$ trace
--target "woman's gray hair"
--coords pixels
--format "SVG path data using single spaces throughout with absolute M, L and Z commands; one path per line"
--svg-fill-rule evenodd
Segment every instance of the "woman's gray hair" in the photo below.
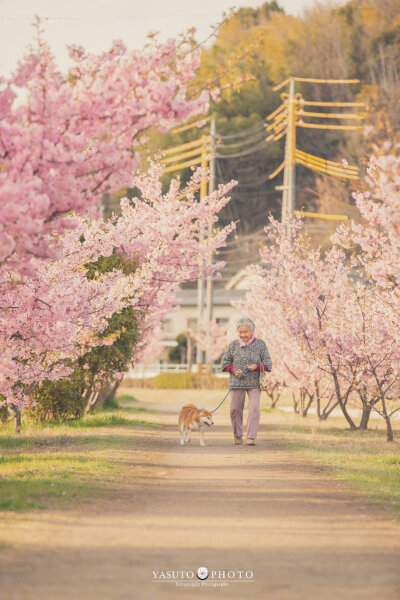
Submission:
M 253 321 L 249 318 L 242 318 L 237 321 L 236 328 L 238 328 L 241 326 L 248 326 L 253 333 L 255 329 L 255 325 Z

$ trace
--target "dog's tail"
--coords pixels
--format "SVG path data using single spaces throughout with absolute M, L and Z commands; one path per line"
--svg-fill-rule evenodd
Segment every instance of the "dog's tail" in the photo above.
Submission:
M 196 406 L 192 404 L 188 404 L 186 405 L 185 405 L 181 408 L 195 408 L 196 410 Z

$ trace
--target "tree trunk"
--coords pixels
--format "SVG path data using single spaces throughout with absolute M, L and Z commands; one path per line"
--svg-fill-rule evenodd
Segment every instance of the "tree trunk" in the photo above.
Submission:
M 186 360 L 187 364 L 187 371 L 191 373 L 192 365 L 192 338 L 190 334 L 188 332 L 187 337 L 187 356 Z
M 275 408 L 280 398 L 281 394 L 279 390 L 279 385 L 280 384 L 276 383 L 272 386 L 269 382 L 267 388 L 266 393 L 271 402 L 270 404 L 271 408 Z
M 363 403 L 361 420 L 360 422 L 359 429 L 362 430 L 367 430 L 369 420 L 371 412 L 372 406 L 368 404 Z
M 14 433 L 16 433 L 20 434 L 21 432 L 21 412 L 19 408 L 13 404 L 11 404 L 10 407 L 14 414 Z
M 299 403 L 296 399 L 296 397 L 295 393 L 292 393 L 293 402 L 294 410 L 295 413 L 299 413 Z
M 0 419 L 2 424 L 4 424 L 7 422 L 8 418 L 8 408 L 6 404 L 4 404 L 0 409 Z
M 328 354 L 328 360 L 330 364 L 331 368 L 331 372 L 334 382 L 336 397 L 344 416 L 346 419 L 352 430 L 356 430 L 357 427 L 352 419 L 346 409 L 345 403 L 342 396 L 339 383 L 335 369 L 334 371 L 332 360 Z M 347 398 L 350 392 L 350 388 L 347 393 Z
M 304 409 L 304 415 L 302 416 L 307 416 L 308 412 L 309 409 L 314 399 L 314 395 L 310 395 L 307 391 L 307 394 L 309 398 L 309 400 L 307 404 Z
M 384 418 L 385 418 L 386 425 L 387 429 L 387 441 L 390 442 L 394 441 L 393 431 L 390 418 L 389 415 L 386 414 Z
M 321 402 L 320 398 L 319 393 L 317 393 L 316 398 L 316 412 L 318 420 L 323 420 L 321 413 Z
M 274 394 L 272 395 L 271 400 L 271 408 L 275 408 L 279 400 L 281 395 L 278 391 L 274 398 Z
M 88 413 L 92 412 L 93 408 L 96 404 L 99 393 L 96 389 L 89 394 L 86 406 L 84 412 Z
M 303 388 L 300 391 L 299 411 L 300 416 L 305 417 L 304 412 L 305 396 L 305 392 Z
M 393 429 L 392 428 L 390 416 L 387 411 L 385 398 L 383 396 L 381 399 L 383 411 L 384 419 L 386 424 L 387 432 L 387 441 L 390 442 L 394 441 Z
M 329 417 L 330 413 L 340 404 L 337 402 L 335 402 L 332 407 L 328 410 L 326 406 L 322 411 L 321 415 L 318 419 L 322 421 L 325 420 Z
M 117 390 L 122 382 L 123 378 L 123 376 L 121 376 L 121 378 L 115 382 L 112 388 L 112 390 L 108 397 L 106 398 L 105 403 L 112 401 L 115 398 Z

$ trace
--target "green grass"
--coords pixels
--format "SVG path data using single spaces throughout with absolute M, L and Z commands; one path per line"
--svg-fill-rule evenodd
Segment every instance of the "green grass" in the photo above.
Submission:
M 44 454 L 21 454 L 14 456 L 3 456 L 0 465 L 2 476 L 0 483 L 0 509 L 18 511 L 35 508 L 44 508 L 58 505 L 61 499 L 63 505 L 78 497 L 82 501 L 103 495 L 106 491 L 101 482 L 114 468 L 113 461 L 71 453 Z
M 139 426 L 148 427 L 158 427 L 157 424 L 146 421 L 142 421 L 130 419 L 118 414 L 104 414 L 96 413 L 92 415 L 86 415 L 81 419 L 67 421 L 63 423 L 55 422 L 51 422 L 42 425 L 45 427 L 52 426 L 57 427 L 66 427 L 78 429 L 95 428 L 122 426 L 125 427 L 135 427 Z
M 142 410 L 138 409 L 132 411 L 128 406 L 127 410 L 123 408 L 111 414 L 107 411 L 99 411 L 92 414 L 88 414 L 79 419 L 70 419 L 66 421 L 55 420 L 38 423 L 27 422 L 23 420 L 21 431 L 34 430 L 40 430 L 56 428 L 60 432 L 70 429 L 83 429 L 92 428 L 115 427 L 152 427 L 156 428 L 160 425 L 149 421 L 132 419 L 123 415 L 124 412 L 146 412 L 146 408 Z M 11 421 L 0 428 L 0 432 L 7 431 L 11 433 L 13 429 Z
M 132 395 L 128 394 L 120 394 L 122 395 L 117 395 L 117 399 L 118 403 L 123 402 L 138 402 L 138 399 Z
M 396 518 L 400 519 L 400 430 L 395 431 L 395 443 L 387 443 L 385 431 L 381 423 L 370 422 L 370 429 L 366 431 L 350 431 L 340 418 L 333 417 L 322 423 L 311 417 L 303 418 L 298 415 L 290 414 L 275 413 L 270 423 L 270 429 L 278 433 L 281 441 L 290 448 L 302 454 L 305 459 L 324 467 L 331 476 L 348 484 L 355 490 L 362 493 L 370 500 L 382 503 L 392 511 Z
M 306 444 L 293 443 L 299 449 L 305 451 L 310 457 L 327 466 L 332 474 L 338 479 L 349 483 L 373 499 L 388 502 L 396 512 L 400 520 L 400 456 L 395 454 L 384 456 L 377 452 L 370 452 L 366 454 L 358 453 L 351 454 L 339 448 L 321 451 Z
M 6 434 L 0 435 L 0 449 L 8 451 L 21 450 L 35 452 L 48 450 L 54 447 L 61 449 L 73 447 L 78 450 L 82 446 L 94 446 L 104 443 L 107 448 L 111 447 L 119 449 L 125 447 L 133 437 L 118 434 L 102 435 L 101 436 L 83 434 L 78 436 L 58 435 L 56 428 L 54 427 L 45 432 L 37 432 L 33 430 L 26 432 L 19 438 L 14 434 Z
M 56 436 L 52 441 L 51 451 L 41 452 L 36 451 L 35 440 L 26 439 L 26 452 L 16 454 L 3 454 L 0 458 L 0 471 L 2 475 L 0 482 L 0 509 L 17 511 L 35 508 L 44 508 L 68 503 L 77 498 L 81 501 L 104 495 L 107 491 L 104 481 L 111 481 L 121 470 L 111 451 L 106 446 L 108 441 L 98 440 L 95 454 L 88 454 L 79 445 L 79 440 L 69 439 L 68 450 L 60 444 L 60 438 Z
M 160 428 L 161 424 L 130 418 L 131 407 L 122 407 L 115 412 L 98 411 L 94 414 L 85 415 L 82 419 L 65 422 L 55 421 L 37 424 L 23 419 L 21 435 L 14 434 L 12 421 L 0 427 L 0 447 L 2 451 L 0 458 L 0 511 L 20 511 L 65 506 L 76 503 L 89 502 L 94 498 L 112 494 L 114 484 L 130 476 L 131 467 L 126 463 L 126 449 L 135 445 L 135 427 Z M 124 428 L 118 432 L 114 428 Z
M 131 413 L 152 413 L 157 412 L 143 407 L 128 406 L 124 406 L 124 412 Z

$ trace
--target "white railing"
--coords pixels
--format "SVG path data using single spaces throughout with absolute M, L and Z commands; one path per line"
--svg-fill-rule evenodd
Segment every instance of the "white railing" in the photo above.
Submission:
M 161 373 L 171 372 L 174 373 L 188 372 L 188 365 L 183 363 L 153 363 L 155 364 L 139 365 L 134 368 L 129 369 L 124 378 L 145 378 L 154 377 Z M 224 377 L 228 375 L 224 373 L 220 373 L 220 365 L 212 365 L 212 370 L 215 375 Z M 191 365 L 191 372 L 195 373 L 199 373 L 199 365 L 195 363 Z M 209 364 L 201 364 L 201 372 L 205 373 L 209 371 Z

